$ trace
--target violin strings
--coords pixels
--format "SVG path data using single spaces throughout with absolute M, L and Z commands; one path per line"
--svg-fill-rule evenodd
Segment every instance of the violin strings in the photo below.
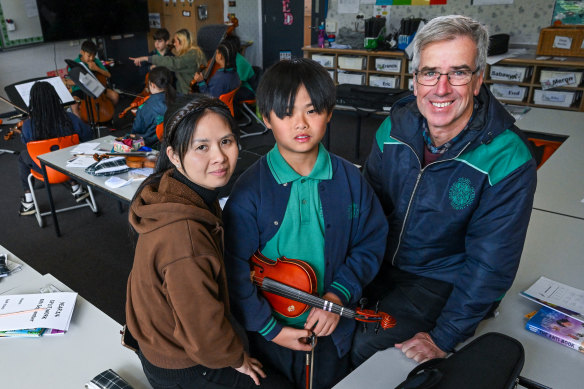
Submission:
M 267 292 L 273 293 L 286 298 L 328 311 L 332 312 L 341 316 L 349 318 L 354 318 L 356 315 L 355 311 L 345 307 L 336 304 L 329 301 L 302 291 L 266 277 L 262 278 L 257 277 L 253 277 L 255 283 L 262 289 Z

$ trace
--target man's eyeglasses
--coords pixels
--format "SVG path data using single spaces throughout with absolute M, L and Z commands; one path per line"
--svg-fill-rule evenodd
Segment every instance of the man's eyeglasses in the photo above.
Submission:
M 460 86 L 467 85 L 472 79 L 473 75 L 479 71 L 479 67 L 475 71 L 467 70 L 454 70 L 447 73 L 441 73 L 431 70 L 416 71 L 415 76 L 416 82 L 422 85 L 427 86 L 433 86 L 437 84 L 439 80 L 442 75 L 446 75 L 449 82 L 452 86 Z

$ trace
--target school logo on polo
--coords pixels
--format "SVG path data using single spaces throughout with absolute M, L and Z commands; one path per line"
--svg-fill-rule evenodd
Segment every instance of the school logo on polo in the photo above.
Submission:
M 461 177 L 450 187 L 449 192 L 449 196 L 450 202 L 452 207 L 457 210 L 461 210 L 469 206 L 473 201 L 475 197 L 475 189 L 468 178 L 463 178 Z
M 359 208 L 357 204 L 356 203 L 352 203 L 352 204 L 348 206 L 347 211 L 348 219 L 350 220 L 358 217 L 359 213 Z

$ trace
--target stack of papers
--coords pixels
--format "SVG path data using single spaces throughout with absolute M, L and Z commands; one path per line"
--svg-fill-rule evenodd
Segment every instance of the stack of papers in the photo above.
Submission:
M 12 295 L 4 295 L 0 296 L 0 337 L 15 336 L 40 336 L 47 331 L 51 334 L 62 334 L 68 330 L 76 300 L 77 293 L 71 292 L 57 292 L 55 293 L 48 293 Z

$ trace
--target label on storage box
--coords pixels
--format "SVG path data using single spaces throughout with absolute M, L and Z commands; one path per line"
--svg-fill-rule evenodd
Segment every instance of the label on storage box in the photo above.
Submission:
M 511 67 L 496 66 L 492 66 L 490 70 L 490 75 L 491 79 L 496 80 L 513 81 L 517 81 L 522 82 L 525 76 L 525 68 Z
M 558 75 L 557 76 L 541 80 L 542 89 L 545 90 L 550 89 L 555 87 L 566 86 L 570 85 L 575 86 L 577 85 L 576 75 L 573 73 L 566 73 Z
M 493 84 L 490 89 L 494 96 L 499 99 L 508 100 L 522 101 L 524 99 L 526 88 L 517 86 L 509 85 Z

